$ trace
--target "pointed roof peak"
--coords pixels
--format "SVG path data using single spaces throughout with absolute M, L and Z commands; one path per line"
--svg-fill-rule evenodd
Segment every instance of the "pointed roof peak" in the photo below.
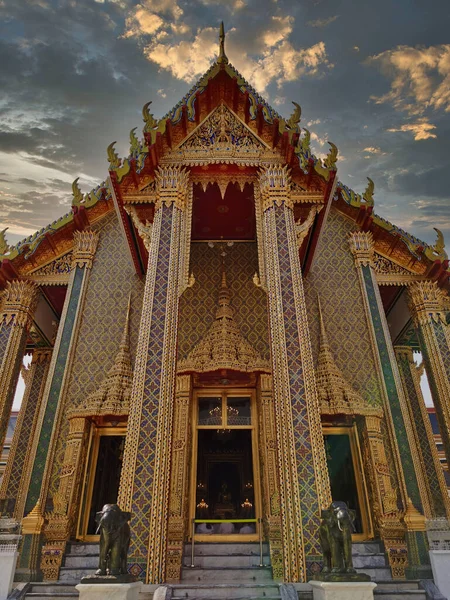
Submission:
M 222 20 L 220 27 L 219 40 L 219 55 L 217 61 L 218 64 L 228 64 L 228 58 L 225 53 L 225 41 L 224 24 Z

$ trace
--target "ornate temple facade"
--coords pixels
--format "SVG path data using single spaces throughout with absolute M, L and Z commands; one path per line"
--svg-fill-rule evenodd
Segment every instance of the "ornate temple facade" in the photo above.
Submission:
M 298 103 L 287 120 L 275 112 L 227 61 L 222 34 L 218 60 L 179 103 L 158 121 L 144 105 L 142 137 L 130 131 L 130 155 L 120 159 L 112 144 L 108 147 L 109 175 L 102 185 L 84 195 L 74 180 L 72 212 L 11 248 L 2 237 L 0 248 L 0 446 L 4 440 L 14 393 L 25 352 L 32 352 L 25 393 L 0 490 L 0 512 L 21 522 L 23 538 L 16 580 L 57 580 L 69 540 L 96 540 L 94 513 L 113 501 L 132 514 L 129 571 L 148 583 L 179 581 L 184 545 L 188 541 L 258 540 L 260 535 L 268 542 L 274 578 L 290 582 L 305 581 L 322 567 L 318 532 L 321 512 L 332 500 L 343 500 L 357 512 L 355 540 L 382 539 L 394 578 L 429 576 L 427 523 L 447 523 L 450 513 L 449 499 L 412 352 L 420 350 L 429 381 L 446 456 L 450 461 L 450 309 L 448 261 L 441 233 L 431 247 L 374 213 L 374 182 L 360 195 L 337 178 L 338 150 L 333 143 L 324 161 L 314 156 Z M 216 526 L 222 521 L 232 525 L 227 531 Z

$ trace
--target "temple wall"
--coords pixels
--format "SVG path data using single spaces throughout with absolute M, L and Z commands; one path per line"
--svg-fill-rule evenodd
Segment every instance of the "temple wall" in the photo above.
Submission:
M 343 376 L 361 395 L 371 405 L 382 405 L 382 394 L 375 361 L 357 273 L 353 257 L 349 249 L 348 234 L 358 229 L 356 225 L 331 207 L 327 222 L 317 250 L 312 268 L 304 282 L 313 355 L 316 365 L 319 349 L 319 327 L 317 294 L 320 298 L 324 322 L 334 359 Z
M 194 274 L 196 281 L 195 285 L 185 291 L 180 300 L 178 351 L 178 359 L 184 359 L 190 351 L 205 335 L 213 322 L 215 315 L 221 278 L 222 245 L 210 248 L 207 243 L 193 243 L 191 247 L 190 270 Z M 224 258 L 228 285 L 231 290 L 231 304 L 235 311 L 235 320 L 242 334 L 266 360 L 270 358 L 267 307 L 267 300 L 265 292 L 253 284 L 253 275 L 258 271 L 257 248 L 256 243 L 239 242 L 230 247 L 224 246 L 226 254 Z
M 66 396 L 59 401 L 64 402 L 61 428 L 53 464 L 50 488 L 51 497 L 57 488 L 68 429 L 67 411 L 77 404 L 98 387 L 111 367 L 117 353 L 124 325 L 129 295 L 131 290 L 130 336 L 132 361 L 134 365 L 139 326 L 144 283 L 136 275 L 128 255 L 128 251 L 115 213 L 106 216 L 95 228 L 100 230 L 100 238 L 88 285 L 81 323 Z

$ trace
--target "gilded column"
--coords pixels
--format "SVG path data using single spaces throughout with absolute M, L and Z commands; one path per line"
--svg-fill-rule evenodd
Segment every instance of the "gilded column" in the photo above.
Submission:
M 404 392 L 406 397 L 415 439 L 415 445 L 419 452 L 419 457 L 421 464 L 422 472 L 426 474 L 425 483 L 428 500 L 429 512 L 424 512 L 427 519 L 442 517 L 448 517 L 450 513 L 450 503 L 447 488 L 439 459 L 431 425 L 421 390 L 419 377 L 416 365 L 414 361 L 412 348 L 408 346 L 395 346 L 394 348 Z
M 271 375 L 261 374 L 259 380 L 259 400 L 260 446 L 260 461 L 262 470 L 263 504 L 263 511 L 266 536 L 269 542 L 272 569 L 274 579 L 283 579 L 284 575 L 283 558 L 283 548 L 281 530 L 281 520 L 278 466 L 279 462 L 274 400 L 273 395 L 273 381 Z
M 176 381 L 176 387 L 171 465 L 167 552 L 167 565 L 166 578 L 167 582 L 176 583 L 180 581 L 183 552 L 183 546 L 186 535 L 187 514 L 188 504 L 187 500 L 188 494 L 189 456 L 191 429 L 189 420 L 191 396 L 191 375 L 178 375 Z
M 20 521 L 23 516 L 24 507 L 28 486 L 30 467 L 30 448 L 33 440 L 52 354 L 52 348 L 38 348 L 33 351 L 32 362 L 26 374 L 26 387 L 16 425 L 7 462 L 0 489 L 0 502 L 3 506 L 2 513 Z
M 450 460 L 450 328 L 446 322 L 446 313 L 443 308 L 443 293 L 434 282 L 425 281 L 412 283 L 408 288 L 409 304 L 416 329 L 432 396 L 436 411 L 441 435 L 448 464 Z
M 294 225 L 293 204 L 290 198 L 290 180 L 287 167 L 272 166 L 265 169 L 260 177 L 260 186 L 263 215 L 262 231 L 268 296 L 276 424 L 279 447 L 280 504 L 284 560 L 284 580 L 289 581 L 304 581 L 320 568 L 321 554 L 318 534 L 321 510 L 329 504 L 331 497 L 310 342 L 302 278 Z
M 390 429 L 396 468 L 399 479 L 403 505 L 405 509 L 404 522 L 407 530 L 408 554 L 409 566 L 406 573 L 410 576 L 427 576 L 431 572 L 429 562 L 425 532 L 425 519 L 423 514 L 429 510 L 429 505 L 425 481 L 426 474 L 422 472 L 407 404 L 403 390 L 386 319 L 373 268 L 373 238 L 370 232 L 354 232 L 349 236 L 350 248 L 354 256 L 371 334 L 376 359 L 384 391 L 384 408 L 387 424 Z
M 72 270 L 47 378 L 33 442 L 30 449 L 30 474 L 24 512 L 26 516 L 22 521 L 23 543 L 16 577 L 23 581 L 42 579 L 39 563 L 40 553 L 42 543 L 42 530 L 54 451 L 59 430 L 64 394 L 73 355 L 89 278 L 98 242 L 98 233 L 88 230 L 74 233 L 74 244 Z M 57 548 L 51 547 L 53 559 L 61 563 L 65 542 L 61 541 Z
M 31 325 L 38 298 L 38 289 L 35 284 L 27 281 L 14 280 L 8 283 L 3 293 L 3 303 L 0 316 L 0 449 L 3 446 L 11 412 L 15 391 L 24 355 L 28 331 Z
M 132 391 L 130 411 L 118 503 L 122 509 L 132 511 L 131 527 L 133 534 L 129 556 L 130 572 L 150 583 L 165 582 L 167 550 L 167 527 L 169 510 L 170 466 L 175 388 L 177 325 L 180 281 L 183 275 L 182 242 L 182 232 L 188 230 L 183 224 L 183 214 L 190 195 L 188 174 L 182 169 L 175 167 L 163 167 L 157 174 L 157 200 L 151 236 L 150 248 Z

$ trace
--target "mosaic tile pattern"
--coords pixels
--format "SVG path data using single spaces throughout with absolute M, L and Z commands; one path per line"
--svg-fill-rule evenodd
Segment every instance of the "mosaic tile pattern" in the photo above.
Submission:
M 195 285 L 185 291 L 180 299 L 178 354 L 179 359 L 185 358 L 193 347 L 203 338 L 213 323 L 217 304 L 217 294 L 220 286 L 221 274 L 222 246 L 209 247 L 207 243 L 192 243 L 189 272 L 193 272 L 196 279 Z M 231 302 L 235 312 L 235 320 L 242 334 L 264 359 L 270 359 L 267 306 L 267 295 L 253 284 L 253 277 L 258 268 L 257 244 L 250 243 L 236 243 L 231 247 L 225 247 L 226 254 L 224 261 L 228 284 L 231 291 Z
M 450 380 L 450 350 L 444 327 L 448 327 L 448 325 L 444 325 L 441 321 L 435 322 L 433 320 L 433 327 L 437 342 L 439 346 L 440 352 L 447 376 Z
M 345 379 L 362 397 L 370 405 L 382 405 L 382 394 L 379 383 L 369 333 L 358 277 L 353 258 L 348 248 L 347 239 L 348 234 L 355 229 L 355 224 L 339 213 L 332 207 L 310 271 L 304 281 L 313 356 L 316 363 L 319 350 L 319 323 L 317 301 L 319 295 L 332 354 Z
M 58 352 L 56 364 L 51 383 L 51 385 L 41 429 L 39 436 L 39 440 L 32 470 L 29 488 L 24 511 L 25 515 L 33 509 L 40 495 L 41 484 L 54 423 L 70 346 L 72 340 L 72 336 L 81 288 L 84 276 L 84 270 L 77 267 L 75 271 L 72 289 L 60 345 Z
M 149 543 L 151 500 L 152 488 L 154 480 L 156 439 L 158 420 L 160 390 L 161 386 L 161 366 L 163 351 L 164 332 L 168 286 L 172 212 L 173 208 L 163 207 L 158 256 L 157 271 L 157 279 L 154 295 L 147 360 L 146 375 L 144 387 L 144 401 L 142 407 L 138 452 L 134 482 L 134 491 L 132 501 L 132 514 L 131 527 L 134 533 L 129 554 L 130 570 L 136 570 L 138 564 L 143 570 L 140 577 L 145 577 L 147 564 L 147 554 Z
M 128 299 L 131 291 L 130 338 L 130 348 L 133 365 L 135 359 L 136 347 L 140 318 L 143 289 L 144 284 L 137 276 L 128 258 L 124 240 L 116 217 L 113 213 L 101 222 L 100 238 L 90 274 L 72 367 L 66 393 L 65 402 L 50 483 L 50 497 L 58 489 L 59 471 L 63 461 L 65 444 L 68 432 L 68 421 L 65 415 L 72 406 L 76 405 L 98 387 L 114 361 L 122 334 Z
M 32 443 L 33 425 L 36 415 L 36 408 L 39 403 L 43 381 L 48 369 L 48 362 L 41 362 L 31 366 L 34 371 L 30 385 L 30 389 L 26 391 L 27 397 L 27 404 L 22 409 L 26 408 L 22 424 L 20 431 L 15 430 L 14 436 L 19 435 L 20 437 L 16 452 L 14 456 L 14 467 L 11 472 L 5 496 L 8 500 L 6 511 L 10 514 L 13 514 L 18 496 L 19 486 L 24 473 L 25 461 L 28 451 L 29 445 Z
M 401 410 L 399 398 L 387 344 L 385 337 L 380 313 L 376 296 L 370 267 L 366 266 L 361 267 L 368 298 L 370 311 L 375 333 L 382 370 L 388 397 L 393 421 L 396 438 L 400 454 L 405 481 L 408 494 L 416 508 L 423 513 L 423 508 L 410 447 L 408 442 L 407 433 Z
M 312 450 L 302 364 L 293 287 L 288 242 L 284 212 L 284 207 L 275 207 L 276 222 L 278 245 L 278 257 L 280 268 L 281 288 L 287 357 L 288 361 L 295 443 L 297 458 L 297 471 L 300 490 L 300 498 L 303 527 L 304 551 L 306 557 L 322 555 L 318 539 L 318 531 L 320 523 Z
M 397 356 L 397 361 L 412 411 L 415 416 L 414 425 L 416 429 L 422 457 L 425 468 L 427 484 L 431 493 L 433 516 L 440 517 L 446 517 L 446 508 L 442 497 L 442 493 L 436 473 L 436 467 L 433 456 L 424 422 L 422 417 L 421 406 L 423 399 L 418 396 L 411 371 L 410 361 L 406 355 Z

